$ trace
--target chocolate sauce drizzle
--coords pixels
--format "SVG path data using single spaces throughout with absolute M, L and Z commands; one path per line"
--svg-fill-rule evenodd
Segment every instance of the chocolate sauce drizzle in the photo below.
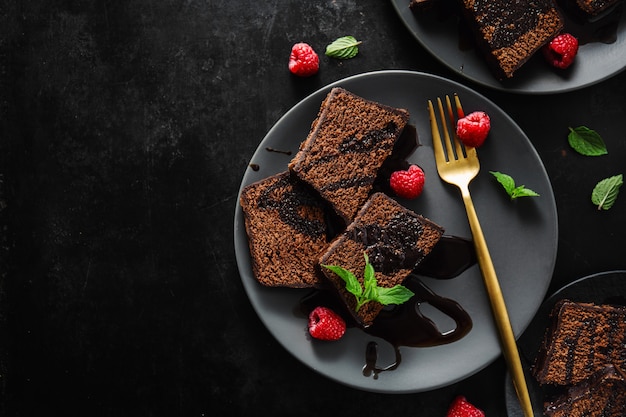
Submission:
M 395 306 L 390 309 L 384 309 L 375 320 L 373 324 L 365 329 L 366 333 L 382 338 L 395 346 L 428 347 L 451 343 L 458 340 L 467 334 L 472 326 L 472 321 L 468 313 L 456 301 L 437 295 L 415 275 L 409 275 L 403 284 L 416 294 L 408 302 Z M 454 320 L 456 326 L 452 331 L 441 332 L 434 321 L 424 315 L 419 307 L 426 302 Z
M 386 306 L 370 326 L 362 329 L 366 333 L 386 341 L 393 347 L 395 354 L 395 361 L 387 366 L 381 366 L 377 363 L 378 357 L 378 343 L 374 341 L 368 343 L 365 350 L 365 364 L 362 375 L 376 379 L 380 373 L 397 369 L 402 360 L 399 348 L 403 346 L 412 347 L 427 347 L 451 343 L 460 339 L 470 331 L 473 325 L 471 318 L 458 302 L 438 295 L 423 283 L 418 276 L 428 276 L 439 279 L 452 279 L 476 263 L 476 254 L 471 240 L 454 236 L 445 235 L 437 244 L 429 256 L 429 265 L 421 265 L 402 283 L 416 294 L 411 299 L 402 305 Z M 349 327 L 358 327 L 344 303 L 330 290 L 315 290 L 301 299 L 300 310 L 307 316 L 316 306 L 324 305 L 339 313 L 344 319 Z M 453 320 L 456 328 L 448 331 L 440 331 L 436 323 L 425 315 L 419 308 L 424 304 L 428 304 Z
M 350 188 L 355 188 L 373 184 L 376 176 L 367 175 L 355 176 L 357 177 L 344 178 L 339 181 L 334 182 L 320 187 L 320 190 L 325 191 L 333 191 Z
M 280 153 L 288 156 L 292 154 L 293 153 L 289 150 L 282 150 L 269 147 L 264 148 L 269 152 Z
M 407 269 L 405 265 L 414 265 L 424 257 L 423 251 L 418 248 L 417 242 L 422 234 L 423 226 L 417 217 L 397 215 L 389 220 L 385 228 L 375 224 L 369 224 L 358 227 L 354 227 L 348 237 L 355 242 L 363 244 L 369 256 L 370 262 L 376 271 L 390 275 L 401 269 Z M 413 249 L 403 250 L 408 247 Z
M 325 235 L 327 230 L 326 222 L 318 219 L 304 217 L 302 207 L 314 208 L 324 212 L 325 208 L 321 201 L 306 189 L 305 186 L 292 180 L 287 173 L 285 176 L 272 185 L 266 188 L 260 195 L 257 201 L 259 208 L 276 210 L 282 221 L 297 231 L 313 238 L 318 238 Z M 286 187 L 290 187 L 290 183 L 293 188 L 294 192 L 287 193 L 283 192 L 277 192 Z
M 390 149 L 394 143 L 387 140 L 398 132 L 398 126 L 392 120 L 384 128 L 370 131 L 358 138 L 353 135 L 345 137 L 337 147 L 338 154 L 356 154 L 369 153 L 377 149 L 384 150 Z M 327 184 L 320 189 L 323 191 L 335 191 L 341 189 L 361 187 L 373 184 L 377 177 L 370 175 L 359 175 L 356 171 L 348 178 L 343 178 L 339 181 Z M 315 166 L 319 166 L 330 161 L 334 161 L 337 157 L 337 153 L 333 153 L 326 156 L 318 158 L 314 164 L 303 167 L 303 170 L 307 171 Z
M 384 309 L 375 320 L 372 325 L 364 329 L 366 333 L 384 339 L 393 346 L 395 354 L 395 362 L 385 367 L 377 366 L 378 352 L 378 344 L 372 340 L 366 348 L 366 363 L 363 369 L 363 376 L 372 376 L 376 379 L 379 373 L 397 368 L 401 362 L 400 346 L 421 347 L 428 347 L 451 343 L 464 337 L 471 329 L 473 325 L 471 318 L 461 305 L 454 300 L 437 295 L 429 288 L 415 275 L 411 275 L 405 280 L 404 285 L 416 294 L 409 301 L 401 305 L 395 306 L 390 310 Z M 454 320 L 456 328 L 443 332 L 438 328 L 435 322 L 423 314 L 419 306 L 425 303 L 430 305 Z
M 339 146 L 339 153 L 369 153 L 375 149 L 380 148 L 381 144 L 396 133 L 398 129 L 397 125 L 391 120 L 383 129 L 369 131 L 359 139 L 353 135 L 346 137 Z

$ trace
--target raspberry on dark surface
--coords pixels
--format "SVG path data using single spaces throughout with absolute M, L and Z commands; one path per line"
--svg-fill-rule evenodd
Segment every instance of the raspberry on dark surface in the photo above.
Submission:
M 317 54 L 309 44 L 301 42 L 293 45 L 290 56 L 289 63 L 289 70 L 295 75 L 302 77 L 308 77 L 317 73 L 319 69 L 319 58 Z

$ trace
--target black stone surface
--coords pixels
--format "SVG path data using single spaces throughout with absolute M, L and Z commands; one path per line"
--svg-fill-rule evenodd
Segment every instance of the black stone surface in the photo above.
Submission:
M 449 71 L 416 43 L 388 2 L 375 0 L 322 2 L 197 0 L 123 1 L 4 1 L 0 8 L 0 416 L 246 416 L 252 415 L 443 416 L 455 395 L 464 394 L 491 417 L 504 415 L 504 364 L 500 360 L 474 376 L 445 388 L 421 394 L 385 395 L 356 391 L 323 378 L 284 351 L 266 330 L 249 303 L 239 279 L 233 246 L 233 217 L 240 180 L 257 145 L 271 126 L 292 106 L 319 87 L 350 75 L 381 69 L 409 69 L 437 74 L 467 84 L 497 103 L 522 127 L 537 149 L 552 181 L 559 214 L 560 243 L 551 290 L 590 273 L 626 268 L 623 252 L 626 229 L 626 196 L 620 196 L 611 211 L 598 212 L 589 200 L 591 189 L 600 179 L 624 172 L 626 165 L 626 72 L 577 92 L 537 96 L 515 95 L 481 88 Z M 567 146 L 567 126 L 585 125 L 598 131 L 608 144 L 609 155 L 585 159 Z M 307 41 L 321 53 L 321 71 L 313 78 L 299 79 L 287 72 L 287 61 L 292 44 Z M 322 56 L 325 46 L 335 38 L 350 34 L 364 42 L 356 59 L 341 61 Z

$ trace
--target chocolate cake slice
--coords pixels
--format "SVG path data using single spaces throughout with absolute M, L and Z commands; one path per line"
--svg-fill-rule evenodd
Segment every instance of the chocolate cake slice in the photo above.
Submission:
M 484 55 L 488 65 L 498 79 L 512 78 L 515 72 L 521 67 L 546 43 L 559 34 L 564 25 L 562 17 L 553 0 L 458 0 L 461 6 L 463 16 L 476 39 L 478 47 Z
M 318 287 L 322 277 L 316 273 L 317 260 L 328 244 L 325 217 L 325 203 L 312 191 L 292 176 L 289 172 L 285 171 L 249 185 L 243 189 L 240 198 L 249 245 L 254 276 L 261 284 L 272 287 L 290 287 L 297 288 Z
M 350 223 L 370 194 L 379 169 L 383 163 L 391 154 L 396 142 L 409 120 L 409 114 L 406 110 L 395 108 L 364 99 L 341 88 L 333 88 L 325 99 L 306 139 L 301 143 L 299 151 L 289 164 L 289 169 L 303 181 L 307 183 L 319 193 L 321 197 L 327 201 L 346 224 Z
M 432 250 L 443 234 L 443 228 L 422 216 L 407 209 L 383 193 L 375 193 L 369 198 L 345 231 L 334 239 L 326 251 L 320 258 L 319 264 L 339 266 L 352 272 L 363 285 L 363 273 L 365 265 L 364 251 L 367 255 L 374 269 L 378 287 L 392 287 L 403 282 L 406 278 Z M 345 282 L 333 272 L 326 268 L 321 268 L 324 274 L 336 289 L 340 297 L 345 303 L 357 322 L 363 326 L 369 326 L 384 307 L 381 303 L 371 301 L 365 304 L 356 312 L 356 298 L 346 290 Z
M 589 379 L 568 388 L 566 392 L 545 403 L 544 414 L 549 417 L 624 417 L 626 413 L 626 375 L 614 366 L 609 365 L 600 370 Z
M 563 385 L 577 384 L 589 378 L 608 365 L 613 365 L 622 372 L 626 372 L 626 308 L 610 305 L 598 305 L 590 303 L 579 303 L 568 300 L 561 300 L 554 307 L 551 313 L 552 323 L 545 336 L 538 353 L 533 371 L 535 377 L 540 384 Z

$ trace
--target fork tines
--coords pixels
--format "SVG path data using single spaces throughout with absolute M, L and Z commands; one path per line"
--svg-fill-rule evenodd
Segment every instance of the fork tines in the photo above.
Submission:
M 464 112 L 457 93 L 453 94 L 456 112 L 454 111 L 449 94 L 445 96 L 445 110 L 441 98 L 437 97 L 437 102 L 442 126 L 443 138 L 439 135 L 439 138 L 442 142 L 444 154 L 447 162 L 467 157 L 469 153 L 475 152 L 474 148 L 467 147 L 456 137 L 456 126 L 457 120 L 464 117 Z M 439 130 L 437 123 L 432 124 L 433 131 L 437 130 L 437 135 Z M 429 106 L 432 104 L 429 99 Z

